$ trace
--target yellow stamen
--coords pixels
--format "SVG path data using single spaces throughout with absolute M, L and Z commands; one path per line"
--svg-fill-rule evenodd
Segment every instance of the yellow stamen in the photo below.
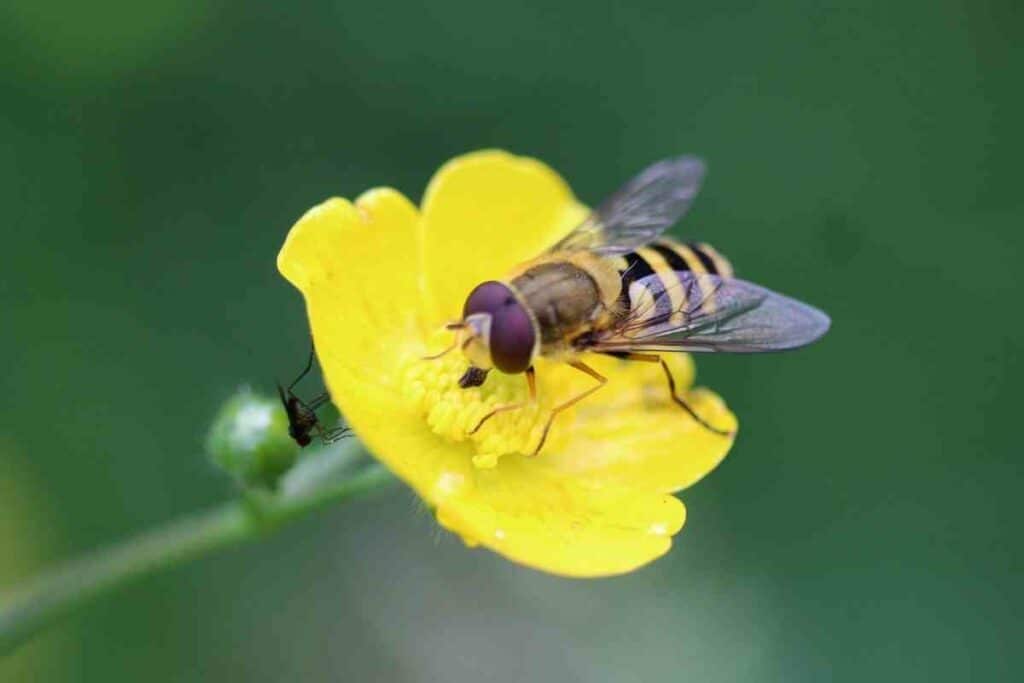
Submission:
M 493 369 L 481 387 L 460 388 L 458 381 L 469 365 L 461 353 L 452 353 L 434 360 L 423 360 L 422 355 L 407 357 L 402 373 L 404 394 L 422 413 L 430 429 L 436 434 L 455 442 L 470 440 L 475 446 L 474 464 L 482 468 L 494 467 L 501 456 L 509 454 L 531 454 L 537 443 L 548 414 L 562 392 L 541 376 L 538 400 L 517 410 L 499 413 L 491 418 L 474 434 L 469 433 L 495 406 L 528 400 L 527 384 L 524 375 L 507 375 Z M 558 438 L 557 423 L 549 436 L 545 450 Z M 572 415 L 562 415 L 558 421 L 571 425 Z M 437 348 L 437 339 L 433 338 L 424 346 Z M 444 330 L 434 336 L 443 339 Z

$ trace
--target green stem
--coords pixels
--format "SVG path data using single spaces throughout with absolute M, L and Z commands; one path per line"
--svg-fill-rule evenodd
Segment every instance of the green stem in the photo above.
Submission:
M 233 501 L 195 515 L 183 518 L 68 563 L 34 578 L 13 592 L 0 595 L 0 655 L 6 654 L 48 625 L 110 591 L 131 581 L 203 556 L 218 550 L 261 538 L 283 524 L 305 516 L 328 505 L 356 498 L 380 488 L 395 480 L 384 467 L 374 464 L 366 466 L 344 479 L 313 487 L 298 487 L 294 490 Z M 342 452 L 334 452 L 333 457 L 346 467 L 353 460 L 358 444 L 352 439 L 352 445 Z

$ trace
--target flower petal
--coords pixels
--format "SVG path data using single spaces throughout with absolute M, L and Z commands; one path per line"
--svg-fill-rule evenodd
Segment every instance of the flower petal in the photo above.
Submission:
M 538 455 L 537 464 L 566 476 L 591 479 L 658 492 L 673 492 L 694 484 L 716 467 L 730 450 L 735 437 L 716 434 L 703 427 L 672 401 L 662 368 L 657 364 L 590 356 L 585 361 L 609 379 L 607 386 L 579 404 L 573 424 L 562 426 L 571 430 L 572 437 L 561 443 L 558 450 Z M 736 432 L 737 420 L 718 396 L 709 390 L 698 388 L 686 393 L 686 401 L 702 418 L 719 429 Z M 680 391 L 685 392 L 693 381 L 694 365 L 689 355 L 666 356 Z M 577 391 L 576 386 L 565 391 Z
M 354 204 L 335 197 L 310 210 L 292 228 L 278 258 L 279 270 L 305 297 L 315 347 L 331 396 L 351 427 L 369 449 L 428 500 L 434 499 L 430 491 L 452 471 L 468 470 L 471 454 L 436 439 L 406 396 L 399 369 L 410 354 L 421 351 L 419 322 L 416 315 L 420 286 L 416 271 L 416 233 L 418 217 L 415 207 L 399 193 L 390 189 L 376 189 L 363 194 Z
M 400 193 L 390 188 L 377 188 L 366 192 L 353 203 L 341 198 L 332 198 L 306 212 L 291 230 L 278 256 L 277 264 L 281 273 L 306 296 L 308 305 L 324 301 L 332 310 L 331 320 L 322 320 L 323 326 L 339 331 L 339 336 L 357 338 L 364 350 L 378 347 L 380 334 L 394 335 L 407 333 L 405 326 L 413 321 L 417 301 L 421 293 L 416 266 L 416 235 L 418 215 L 416 208 Z
M 473 287 L 484 281 L 503 278 L 515 266 L 540 254 L 582 221 L 588 210 L 577 202 L 565 181 L 554 171 L 540 161 L 495 150 L 485 150 L 458 157 L 448 162 L 435 174 L 425 193 L 422 208 L 421 240 L 422 266 L 434 323 L 459 318 L 464 300 Z
M 629 572 L 663 555 L 671 546 L 671 536 L 680 530 L 685 520 L 685 507 L 673 496 L 578 480 L 534 467 L 528 459 L 516 457 L 505 459 L 494 469 L 474 471 L 474 484 L 445 500 L 438 506 L 437 517 L 443 526 L 459 534 L 468 545 L 483 545 L 512 560 L 534 568 L 569 577 L 601 577 Z

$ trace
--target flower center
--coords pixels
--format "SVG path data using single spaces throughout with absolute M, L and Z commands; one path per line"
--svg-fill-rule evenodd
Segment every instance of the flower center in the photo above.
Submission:
M 538 443 L 555 399 L 547 389 L 555 388 L 538 373 L 538 400 L 530 404 L 526 380 L 523 375 L 508 375 L 496 370 L 491 370 L 482 386 L 463 389 L 458 382 L 470 365 L 460 350 L 456 349 L 437 359 L 424 360 L 420 355 L 406 357 L 402 371 L 403 391 L 408 399 L 415 404 L 434 433 L 453 442 L 470 441 L 475 446 L 474 465 L 484 468 L 494 467 L 501 456 L 512 453 L 532 454 Z M 430 336 L 421 353 L 429 353 L 429 349 L 441 349 L 451 342 L 451 333 L 442 331 Z M 545 443 L 545 449 L 556 446 L 567 431 L 553 427 Z M 520 403 L 525 404 L 520 407 L 495 413 L 477 430 L 471 434 L 480 422 L 497 408 Z M 573 420 L 571 416 L 560 415 L 556 423 Z

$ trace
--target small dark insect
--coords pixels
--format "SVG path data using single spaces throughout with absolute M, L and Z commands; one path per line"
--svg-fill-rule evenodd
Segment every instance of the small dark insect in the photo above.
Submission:
M 299 381 L 305 377 L 311 370 L 315 353 L 311 350 L 306 367 L 286 389 L 278 382 L 278 391 L 289 421 L 289 435 L 301 448 L 310 444 L 312 440 L 312 433 L 316 432 L 324 444 L 333 443 L 350 435 L 350 431 L 346 426 L 341 426 L 330 429 L 325 429 L 315 413 L 318 409 L 329 402 L 329 395 L 325 392 L 314 398 L 307 403 L 294 394 L 293 389 Z

